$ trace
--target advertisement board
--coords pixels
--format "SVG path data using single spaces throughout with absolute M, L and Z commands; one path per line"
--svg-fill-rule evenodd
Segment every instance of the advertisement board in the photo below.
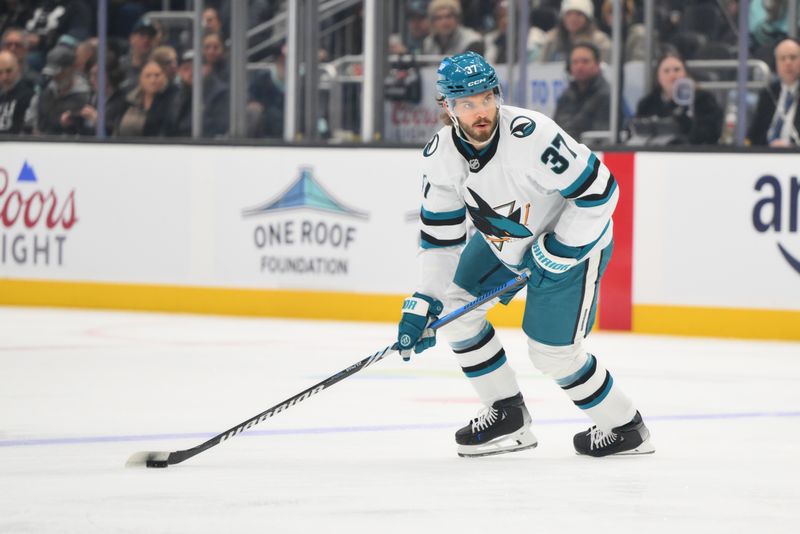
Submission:
M 400 300 L 416 285 L 419 197 L 422 180 L 419 149 L 188 146 L 52 143 L 4 143 L 0 155 L 0 304 L 92 307 L 349 319 L 396 320 Z M 600 327 L 644 332 L 800 339 L 800 187 L 795 154 L 611 153 L 603 155 L 620 185 L 621 196 L 615 216 L 615 252 L 600 291 Z M 517 325 L 524 302 L 494 312 L 499 327 Z
M 794 154 L 703 154 L 639 153 L 636 157 L 636 181 L 634 248 L 634 302 L 644 304 L 800 310 L 800 235 L 798 231 L 798 202 L 800 198 L 800 183 L 798 179 L 798 156 Z
M 294 288 L 387 293 L 404 292 L 414 283 L 413 260 L 415 254 L 417 195 L 421 181 L 415 151 L 350 150 L 229 147 L 90 146 L 51 144 L 5 145 L 0 164 L 0 206 L 3 210 L 0 240 L 0 276 L 16 278 L 263 288 Z

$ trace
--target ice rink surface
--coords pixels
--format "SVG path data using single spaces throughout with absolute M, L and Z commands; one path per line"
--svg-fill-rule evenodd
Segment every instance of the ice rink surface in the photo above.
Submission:
M 17 308 L 0 308 L 0 533 L 135 533 L 312 532 L 483 533 L 490 532 L 593 533 L 797 533 L 800 519 L 800 344 L 595 333 L 587 344 L 636 402 L 652 432 L 656 453 L 648 456 L 596 459 L 574 455 L 571 436 L 590 424 L 556 385 L 535 370 L 527 357 L 524 335 L 517 329 L 499 329 L 533 416 L 538 449 L 479 459 L 457 458 L 452 434 L 481 408 L 448 350 L 440 345 L 406 364 L 395 354 L 223 444 L 167 469 L 124 468 L 127 457 L 139 450 L 176 450 L 190 448 L 294 395 L 391 343 L 393 325 Z

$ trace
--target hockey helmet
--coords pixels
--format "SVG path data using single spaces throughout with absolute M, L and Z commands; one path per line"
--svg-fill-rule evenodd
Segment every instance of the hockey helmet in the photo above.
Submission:
M 471 51 L 450 57 L 445 57 L 439 66 L 437 71 L 438 77 L 437 88 L 442 98 L 451 101 L 458 98 L 478 94 L 494 89 L 499 94 L 499 83 L 494 68 L 480 55 Z

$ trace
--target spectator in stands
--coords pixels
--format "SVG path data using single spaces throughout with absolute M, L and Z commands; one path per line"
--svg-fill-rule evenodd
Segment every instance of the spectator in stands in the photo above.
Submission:
M 276 58 L 272 69 L 257 71 L 253 76 L 249 86 L 248 116 L 249 130 L 249 135 L 253 137 L 282 138 L 284 125 L 285 71 L 286 45 L 281 46 L 280 53 Z
M 459 0 L 432 0 L 428 7 L 428 15 L 431 26 L 431 34 L 425 38 L 423 45 L 423 54 L 453 56 L 470 50 L 483 54 L 483 43 L 482 36 L 477 32 L 460 24 L 461 8 Z
M 32 100 L 26 120 L 26 128 L 31 129 L 36 134 L 74 134 L 78 133 L 80 125 L 79 115 L 82 108 L 89 100 L 89 87 L 87 81 L 77 73 L 74 66 L 75 60 L 74 50 L 65 46 L 57 46 L 47 54 L 46 64 L 42 72 L 43 81 L 49 80 L 44 88 Z
M 211 33 L 222 35 L 222 25 L 219 13 L 214 7 L 207 7 L 202 14 L 202 26 L 204 33 L 208 34 Z
M 227 85 L 214 75 L 203 75 L 203 95 L 202 136 L 207 137 L 215 137 L 227 134 L 229 127 L 229 90 Z M 187 51 L 182 56 L 178 69 L 181 85 L 177 106 L 177 115 L 176 134 L 185 137 L 192 137 L 192 105 L 193 63 L 194 55 L 193 51 Z
M 133 28 L 129 36 L 129 50 L 127 55 L 122 57 L 120 62 L 122 69 L 125 74 L 125 80 L 122 87 L 126 90 L 131 90 L 139 84 L 139 77 L 142 67 L 148 59 L 152 51 L 159 44 L 159 29 L 154 22 L 145 16 L 139 19 Z
M 20 28 L 12 27 L 6 29 L 0 40 L 0 49 L 11 52 L 16 56 L 18 63 L 22 82 L 26 84 L 32 89 L 38 87 L 40 80 L 40 76 L 38 72 L 30 68 L 27 61 L 28 51 L 25 32 Z
M 547 37 L 547 33 L 557 25 L 559 18 L 559 11 L 555 6 L 541 5 L 530 11 L 530 27 L 527 38 L 527 50 L 528 62 L 538 62 Z
M 623 57 L 624 61 L 645 60 L 645 47 L 647 38 L 645 26 L 638 18 L 639 18 L 635 0 L 625 0 L 621 3 L 623 11 L 622 23 L 623 29 L 623 44 L 624 42 Z M 613 0 L 604 0 L 601 10 L 602 20 L 601 27 L 611 36 L 613 25 Z
M 496 22 L 496 28 L 488 33 L 484 36 L 485 50 L 484 58 L 491 64 L 505 64 L 508 60 L 508 42 L 507 38 L 508 20 L 508 0 L 502 0 L 495 6 L 494 18 Z
M 548 32 L 539 58 L 540 62 L 566 61 L 570 50 L 576 42 L 591 42 L 599 49 L 602 61 L 608 63 L 611 57 L 611 42 L 608 36 L 597 28 L 594 22 L 594 8 L 591 0 L 563 0 L 561 7 L 561 19 L 557 27 Z
M 98 38 L 89 38 L 79 44 L 76 48 L 76 58 L 75 65 L 77 72 L 82 73 L 88 80 L 89 76 L 90 63 L 96 61 Z
M 788 34 L 788 11 L 787 0 L 752 0 L 750 3 L 749 18 L 750 44 L 753 57 L 766 61 L 773 68 L 777 67 L 773 64 L 773 50 Z
M 656 69 L 656 87 L 637 104 L 636 119 L 646 118 L 667 119 L 677 132 L 669 144 L 717 144 L 721 133 L 723 112 L 720 106 L 712 94 L 701 89 L 694 89 L 693 83 L 687 85 L 693 94 L 688 95 L 690 101 L 686 106 L 684 102 L 685 95 L 678 95 L 680 86 L 675 87 L 678 80 L 689 78 L 683 59 L 676 52 L 668 52 L 659 59 Z
M 405 54 L 407 53 L 418 54 L 422 53 L 423 45 L 425 38 L 430 34 L 430 23 L 427 13 L 428 0 L 411 0 L 406 4 L 405 18 L 406 26 L 404 35 L 402 36 L 396 34 L 391 36 L 389 42 L 389 47 L 390 53 L 397 54 Z
M 570 84 L 558 99 L 554 119 L 566 131 L 576 139 L 580 140 L 582 134 L 587 131 L 608 131 L 610 122 L 610 86 L 602 74 L 600 63 L 600 52 L 593 43 L 579 43 L 574 45 L 569 57 L 568 70 L 570 77 Z
M 180 85 L 180 79 L 177 75 L 178 71 L 178 65 L 177 52 L 172 46 L 166 45 L 162 45 L 155 48 L 149 58 L 159 63 L 167 78 L 168 86 L 177 87 Z
M 31 87 L 21 81 L 21 74 L 17 57 L 9 51 L 3 50 L 0 54 L 0 134 L 17 134 L 23 132 L 25 114 L 28 108 L 34 93 Z
M 783 147 L 800 145 L 800 113 L 797 113 L 798 88 L 800 77 L 800 45 L 795 39 L 787 38 L 777 45 L 774 52 L 778 79 L 759 92 L 757 105 L 753 123 L 750 127 L 747 136 L 750 143 L 754 145 L 767 145 L 775 147 Z
M 156 61 L 148 60 L 141 69 L 138 86 L 126 96 L 126 108 L 119 122 L 114 131 L 114 136 L 125 137 L 147 137 L 173 135 L 175 128 L 174 102 L 169 98 L 169 94 L 165 91 L 167 84 L 166 74 Z
M 221 81 L 226 82 L 230 78 L 228 63 L 225 54 L 225 49 L 223 40 L 220 34 L 216 33 L 210 33 L 205 35 L 202 42 L 203 50 L 203 72 L 204 76 L 213 75 L 219 78 Z
M 121 69 L 118 58 L 113 51 L 107 51 L 106 56 L 106 81 L 105 90 L 106 98 L 104 111 L 105 115 L 105 131 L 109 136 L 127 108 L 126 96 L 121 87 L 124 78 L 124 74 Z M 81 133 L 85 135 L 95 135 L 98 113 L 98 85 L 97 80 L 98 72 L 97 55 L 88 60 L 87 66 L 91 90 L 89 103 L 83 107 L 80 114 L 84 121 Z

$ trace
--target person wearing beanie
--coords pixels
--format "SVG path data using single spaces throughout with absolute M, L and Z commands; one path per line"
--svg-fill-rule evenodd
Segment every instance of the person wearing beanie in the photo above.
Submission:
M 558 25 L 547 33 L 539 59 L 540 62 L 553 62 L 566 61 L 573 46 L 578 42 L 589 42 L 595 45 L 600 52 L 602 62 L 608 63 L 611 58 L 611 42 L 609 37 L 598 29 L 594 21 L 594 7 L 591 0 L 563 0 L 561 7 L 561 18 Z
M 432 55 L 455 55 L 469 50 L 482 53 L 484 46 L 482 36 L 476 31 L 461 25 L 461 6 L 458 0 L 433 0 L 428 6 L 428 15 L 431 33 L 423 41 L 422 53 Z

